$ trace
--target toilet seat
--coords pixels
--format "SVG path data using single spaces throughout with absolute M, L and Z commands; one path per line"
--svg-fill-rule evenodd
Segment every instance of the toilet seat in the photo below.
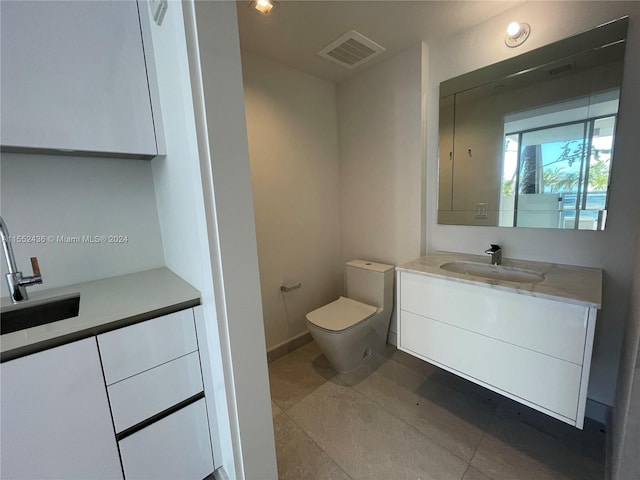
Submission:
M 315 310 L 306 315 L 307 320 L 318 327 L 329 331 L 336 332 L 345 330 L 369 318 L 379 310 L 376 307 L 362 303 L 352 299 L 341 296 L 339 299 Z

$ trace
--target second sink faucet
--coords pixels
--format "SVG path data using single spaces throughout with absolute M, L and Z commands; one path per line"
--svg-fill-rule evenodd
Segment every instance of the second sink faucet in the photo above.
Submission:
M 485 250 L 485 254 L 491 255 L 491 264 L 494 265 L 501 265 L 502 263 L 502 253 L 501 246 L 496 244 L 491 244 L 489 249 Z
M 22 272 L 18 271 L 11 243 L 11 239 L 6 225 L 0 216 L 0 237 L 6 259 L 8 271 L 6 276 L 11 302 L 16 303 L 28 299 L 26 287 L 29 286 L 42 283 L 42 280 L 36 256 L 31 258 L 31 262 L 34 276 L 23 276 Z

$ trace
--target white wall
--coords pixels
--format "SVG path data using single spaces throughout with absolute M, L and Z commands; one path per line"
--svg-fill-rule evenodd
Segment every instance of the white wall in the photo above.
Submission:
M 638 455 L 638 445 L 640 445 L 640 357 L 639 353 L 640 349 L 640 240 L 637 244 L 635 267 L 635 279 L 631 301 L 631 310 L 627 323 L 621 358 L 621 362 L 612 421 L 610 458 L 612 474 L 608 477 L 617 480 L 624 480 L 634 478 L 640 478 L 640 459 Z
M 203 321 L 196 321 L 208 413 L 210 421 L 215 467 L 223 466 L 229 476 L 235 477 L 234 453 L 222 358 L 222 351 L 218 330 L 205 210 L 188 61 L 182 7 L 181 2 L 170 2 L 161 27 L 143 16 L 142 24 L 144 31 L 149 33 L 153 45 L 145 45 L 147 61 L 155 65 L 159 98 L 154 107 L 161 110 L 166 155 L 155 158 L 151 162 L 155 184 L 157 207 L 163 241 L 166 266 L 200 291 L 203 311 Z
M 147 161 L 125 159 L 76 157 L 46 155 L 2 153 L 0 163 L 0 212 L 12 235 L 74 236 L 91 235 L 123 235 L 127 238 L 125 243 L 63 243 L 47 237 L 44 243 L 13 243 L 18 268 L 25 274 L 31 274 L 30 257 L 37 255 L 44 284 L 28 288 L 30 291 L 46 289 L 160 267 L 164 265 L 163 252 L 157 213 L 151 164 Z M 8 296 L 6 284 L 2 281 L 2 296 Z M 7 272 L 3 254 L 2 274 Z
M 339 172 L 337 122 L 336 89 L 334 84 L 295 70 L 262 57 L 243 52 L 242 57 L 245 100 L 260 273 L 260 280 L 267 349 L 275 347 L 307 331 L 305 323 L 305 314 L 335 299 L 343 292 L 343 266 L 341 260 Z M 302 281 L 302 288 L 286 293 L 281 292 L 280 285 L 292 285 Z
M 342 221 L 342 261 L 360 258 L 396 265 L 400 265 L 420 256 L 423 219 L 422 208 L 423 148 L 422 136 L 423 118 L 422 101 L 423 45 L 420 44 L 338 85 L 338 116 L 340 151 L 340 174 Z M 397 332 L 395 318 L 391 327 L 391 332 Z
M 638 221 L 638 168 L 635 159 L 637 150 L 637 86 L 640 82 L 640 47 L 634 32 L 627 47 L 613 176 L 609 218 L 605 232 L 583 232 L 487 227 L 468 227 L 437 225 L 436 209 L 438 141 L 438 86 L 441 81 L 524 52 L 596 26 L 625 14 L 640 11 L 640 2 L 528 2 L 460 34 L 429 46 L 428 116 L 427 145 L 427 247 L 429 251 L 440 250 L 480 253 L 491 243 L 501 243 L 507 257 L 600 267 L 604 269 L 603 308 L 599 313 L 588 397 L 609 407 L 613 402 L 621 341 L 628 308 L 633 274 L 633 259 Z M 514 19 L 528 22 L 532 29 L 531 37 L 518 49 L 508 49 L 503 42 L 505 26 Z M 630 28 L 634 31 L 638 26 L 635 18 Z
M 229 405 L 230 423 L 234 429 L 235 479 L 277 479 L 277 471 L 268 378 L 263 320 L 261 306 L 255 225 L 245 118 L 236 8 L 235 2 L 190 2 L 185 3 L 185 23 L 201 168 L 215 292 L 216 310 L 220 331 Z

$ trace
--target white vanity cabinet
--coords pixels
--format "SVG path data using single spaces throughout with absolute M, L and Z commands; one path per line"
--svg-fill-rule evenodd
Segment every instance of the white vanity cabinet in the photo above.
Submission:
M 99 335 L 98 341 L 104 372 L 125 478 L 182 479 L 202 479 L 214 471 L 213 459 L 195 326 L 193 309 L 187 309 Z
M 2 363 L 0 369 L 2 383 L 1 396 L 1 459 L 0 474 L 4 479 L 114 479 L 123 477 L 104 381 L 95 336 L 82 340 Z
M 23 0 L 2 2 L 0 6 L 0 42 L 2 65 L 0 72 L 1 128 L 0 142 L 4 151 L 57 153 L 66 152 L 139 158 L 150 158 L 157 155 L 156 137 L 137 1 L 133 0 L 113 1 L 40 1 Z
M 397 284 L 399 309 L 398 348 L 442 368 L 579 428 L 583 426 L 587 389 L 596 319 L 596 307 L 579 303 L 532 296 L 515 292 L 404 271 L 399 271 Z
M 201 480 L 214 471 L 212 447 L 195 326 L 194 308 L 188 308 L 15 359 L 0 363 L 1 394 L 1 452 L 0 477 L 10 479 L 168 479 Z

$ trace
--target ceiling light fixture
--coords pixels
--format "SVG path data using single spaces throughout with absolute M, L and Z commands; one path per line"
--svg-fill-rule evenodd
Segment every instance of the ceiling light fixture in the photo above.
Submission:
M 514 48 L 522 44 L 526 41 L 529 36 L 531 29 L 529 24 L 525 23 L 519 23 L 515 21 L 510 23 L 507 27 L 507 33 L 505 37 L 505 42 L 506 46 L 510 48 Z
M 250 4 L 258 11 L 263 14 L 269 14 L 275 5 L 276 2 L 274 2 L 270 0 L 256 0 Z

